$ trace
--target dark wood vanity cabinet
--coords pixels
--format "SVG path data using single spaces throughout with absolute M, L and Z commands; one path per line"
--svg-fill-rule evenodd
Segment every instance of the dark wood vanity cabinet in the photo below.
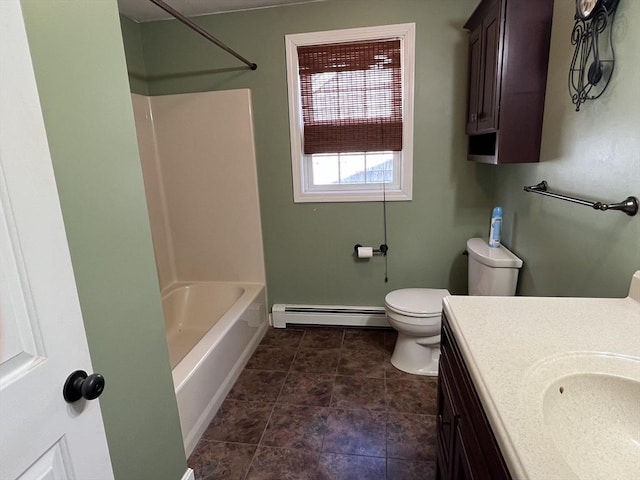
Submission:
M 439 366 L 437 432 L 437 480 L 510 480 L 511 478 L 474 386 L 451 331 L 446 315 L 443 314 L 441 341 L 441 356 Z
M 466 132 L 468 136 L 468 159 L 485 163 L 524 163 L 539 161 L 553 6 L 553 0 L 483 0 L 463 27 L 469 31 L 467 105 Z

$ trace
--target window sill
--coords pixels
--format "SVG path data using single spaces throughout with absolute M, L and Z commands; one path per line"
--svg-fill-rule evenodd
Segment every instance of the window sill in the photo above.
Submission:
M 387 191 L 383 194 L 379 189 L 375 191 L 367 191 L 347 192 L 343 191 L 337 192 L 294 192 L 294 203 L 329 203 L 352 202 L 377 202 L 385 200 L 388 201 L 408 201 L 412 200 L 412 194 L 398 190 L 392 191 Z

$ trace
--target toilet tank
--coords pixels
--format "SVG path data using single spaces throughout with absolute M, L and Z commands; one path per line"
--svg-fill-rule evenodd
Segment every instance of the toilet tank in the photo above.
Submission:
M 468 283 L 469 295 L 500 296 L 511 296 L 515 295 L 519 270 L 522 265 L 523 261 L 503 246 L 496 248 L 489 247 L 487 241 L 482 238 L 472 238 L 467 241 L 468 263 Z

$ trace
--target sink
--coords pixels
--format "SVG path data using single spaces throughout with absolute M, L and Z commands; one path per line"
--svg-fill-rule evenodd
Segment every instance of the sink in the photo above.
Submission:
M 640 478 L 640 382 L 627 378 L 604 374 L 591 374 L 587 373 L 568 376 L 555 381 L 546 391 L 543 404 L 544 428 L 550 435 L 555 446 L 569 466 L 579 478 L 611 478 L 611 472 L 617 471 L 616 478 Z M 585 455 L 598 459 L 594 463 L 586 461 Z
M 538 364 L 528 377 L 526 392 L 526 401 L 529 411 L 533 410 L 533 427 L 538 430 L 541 444 L 547 459 L 559 456 L 574 478 L 589 480 L 616 478 L 631 480 L 640 480 L 640 358 L 606 354 L 581 352 L 546 359 Z

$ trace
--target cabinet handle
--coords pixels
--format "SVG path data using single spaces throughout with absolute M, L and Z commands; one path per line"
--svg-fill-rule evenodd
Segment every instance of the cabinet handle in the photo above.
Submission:
M 442 416 L 438 414 L 439 422 L 442 426 L 450 426 L 451 424 L 451 422 L 449 421 L 444 421 Z
M 439 415 L 438 413 L 438 424 L 439 422 L 441 426 L 449 426 L 453 425 L 455 429 L 459 421 L 460 417 L 460 415 L 456 413 L 453 417 L 453 421 L 445 421 L 440 413 Z

